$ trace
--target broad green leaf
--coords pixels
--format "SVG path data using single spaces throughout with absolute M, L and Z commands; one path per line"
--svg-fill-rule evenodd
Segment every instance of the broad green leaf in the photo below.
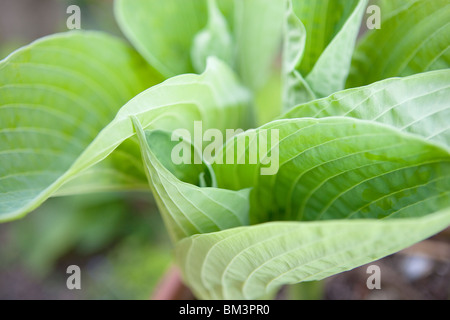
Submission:
M 284 19 L 283 32 L 284 39 L 283 40 L 283 58 L 282 65 L 284 74 L 289 73 L 296 69 L 299 65 L 302 59 L 304 53 L 306 40 L 307 37 L 305 28 L 303 24 L 295 14 L 293 7 L 292 0 L 288 0 L 287 7 L 285 13 Z
M 234 164 L 213 164 L 214 169 L 219 187 L 236 190 L 252 187 L 251 198 L 250 220 L 251 224 L 279 220 L 315 220 L 361 218 L 392 218 L 421 216 L 450 206 L 450 151 L 413 135 L 407 134 L 378 123 L 348 118 L 337 117 L 318 119 L 296 119 L 275 121 L 258 129 L 236 136 L 234 140 L 228 141 L 222 153 L 226 154 L 237 146 L 238 151 L 234 156 Z M 273 167 L 272 175 L 264 174 L 261 168 Z M 267 137 L 277 131 L 279 143 Z M 250 161 L 254 152 L 259 152 L 257 160 Z M 247 140 L 246 149 L 238 147 Z
M 147 170 L 147 175 L 160 211 L 171 236 L 174 242 L 188 236 L 199 233 L 208 233 L 248 224 L 248 210 L 249 202 L 248 198 L 249 190 L 234 191 L 215 188 L 202 188 L 179 180 L 163 165 L 152 150 L 152 140 L 160 139 L 159 144 L 167 142 L 168 136 L 164 136 L 156 131 L 149 131 L 145 133 L 137 117 L 132 117 L 133 123 L 140 141 L 143 159 Z M 191 170 L 198 171 L 192 163 Z
M 205 299 L 258 299 L 279 289 L 282 285 L 308 281 L 320 280 L 330 276 L 376 260 L 405 248 L 438 232 L 450 225 L 450 209 L 445 210 L 419 218 L 388 220 L 357 220 L 309 222 L 273 222 L 254 226 L 242 227 L 209 234 L 192 236 L 179 242 L 176 247 L 176 259 L 182 269 L 184 281 L 188 284 L 198 298 Z
M 381 10 L 381 16 L 383 20 L 389 19 L 392 16 L 398 14 L 398 12 L 405 10 L 416 2 L 421 0 L 378 0 L 377 3 Z
M 310 85 L 302 76 L 297 70 L 293 70 L 292 72 L 284 76 L 283 89 L 283 111 L 289 110 L 293 107 L 301 103 L 304 103 L 309 101 L 313 101 L 317 99 L 317 95 L 312 89 Z
M 360 1 L 356 0 L 293 0 L 293 8 L 295 13 L 305 26 L 307 34 L 306 46 L 304 55 L 299 68 L 300 73 L 305 77 L 311 72 L 322 54 L 345 25 Z
M 354 8 L 348 18 L 343 25 L 338 31 L 316 61 L 311 71 L 306 75 L 306 80 L 312 89 L 320 97 L 324 97 L 345 88 L 346 80 L 349 74 L 352 57 L 360 27 L 362 18 L 364 14 L 368 0 L 359 0 L 356 6 L 349 7 Z M 342 1 L 331 1 L 327 7 L 330 11 L 330 3 L 333 10 L 339 11 L 344 1 L 346 3 L 342 8 L 344 18 L 346 15 L 347 6 L 351 5 L 352 1 L 344 0 Z M 334 21 L 329 18 L 329 14 L 325 20 L 327 24 Z M 313 38 L 310 43 L 315 46 L 316 39 L 312 33 Z M 332 26 L 327 25 L 324 32 Z M 309 56 L 305 53 L 305 59 Z M 313 30 L 309 30 L 307 25 L 307 32 Z
M 206 28 L 198 33 L 194 39 L 191 51 L 192 62 L 195 70 L 199 73 L 203 72 L 206 66 L 206 61 L 209 56 L 215 56 L 228 64 L 228 65 L 233 66 L 234 60 L 234 45 L 227 21 L 220 11 L 216 0 L 208 0 L 208 23 Z
M 314 100 L 318 97 L 323 97 L 340 90 L 344 89 L 346 80 L 350 70 L 351 59 L 362 18 L 367 4 L 366 0 L 355 1 L 341 0 L 337 1 L 323 0 L 306 1 L 292 0 L 293 9 L 289 10 L 285 25 L 284 40 L 283 64 L 290 68 L 283 67 L 283 109 L 287 110 L 294 105 Z
M 380 30 L 373 30 L 366 35 L 356 48 L 352 63 L 352 69 L 346 87 L 355 87 L 369 84 L 389 77 L 406 76 L 427 71 L 450 68 L 450 52 L 449 48 L 450 38 L 450 24 L 448 20 L 450 13 L 450 0 L 437 0 L 429 1 L 421 0 L 412 2 L 410 6 L 404 6 L 393 15 L 383 22 Z
M 2 183 L 2 192 L 0 221 L 10 220 L 24 215 L 39 205 L 65 183 L 79 174 L 103 160 L 125 141 L 135 135 L 134 129 L 130 119 L 134 114 L 139 119 L 144 128 L 163 128 L 169 130 L 180 128 L 191 129 L 195 120 L 202 120 L 205 129 L 212 127 L 224 130 L 228 128 L 246 128 L 248 93 L 241 87 L 233 73 L 223 63 L 210 58 L 207 70 L 201 75 L 184 75 L 170 79 L 141 93 L 126 104 L 109 124 L 99 122 L 92 112 L 95 108 L 94 102 L 102 102 L 97 100 L 90 103 L 84 100 L 89 88 L 90 80 L 83 78 L 73 82 L 74 89 L 80 86 L 79 91 L 49 89 L 43 84 L 43 72 L 35 74 L 35 86 L 45 92 L 49 91 L 47 96 L 31 91 L 29 86 L 24 86 L 19 95 L 14 95 L 15 86 L 3 85 L 4 90 L 11 90 L 9 95 L 2 95 L 2 104 L 22 102 L 25 96 L 35 104 L 36 99 L 43 99 L 41 104 L 53 102 L 58 107 L 65 106 L 71 110 L 79 110 L 80 118 L 69 122 L 73 126 L 68 128 L 57 126 L 65 124 L 61 119 L 72 114 L 68 111 L 55 112 L 59 117 L 48 118 L 26 117 L 20 118 L 20 125 L 24 127 L 40 124 L 44 129 L 37 130 L 39 134 L 33 131 L 27 137 L 18 135 L 17 140 L 10 140 L 12 135 L 3 135 L 5 143 L 2 156 L 7 157 L 1 169 L 5 180 L 10 178 L 10 183 Z M 121 76 L 127 80 L 122 83 L 125 87 L 140 88 L 135 77 L 120 69 L 120 60 L 113 60 L 113 65 L 107 67 L 115 72 L 121 70 Z M 99 58 L 98 52 L 103 49 L 118 55 L 120 51 L 108 50 L 99 39 L 94 38 L 93 47 L 97 44 L 104 47 L 92 52 L 93 56 Z M 18 125 L 13 122 L 17 115 L 11 113 L 6 107 L 2 107 L 1 111 L 10 112 L 8 117 L 3 117 L 13 128 Z M 17 153 L 10 153 L 11 145 L 15 146 L 25 140 L 28 157 L 24 157 L 23 147 L 19 147 Z M 124 152 L 128 147 L 132 150 L 124 158 L 136 156 L 136 147 L 130 142 L 128 146 L 119 150 Z M 92 136 L 83 135 L 85 125 L 91 121 L 97 126 L 91 126 Z M 109 92 L 116 94 L 122 90 L 119 83 L 115 87 L 109 88 Z M 71 83 L 70 79 L 55 77 L 58 84 Z M 114 79 L 112 74 L 106 79 L 100 76 L 107 84 Z M 33 174 L 25 175 L 21 173 L 43 171 L 42 175 Z M 80 189 L 80 180 L 70 187 Z M 1 71 L 6 73 L 9 60 L 5 60 L 6 66 Z M 50 147 L 51 151 L 41 150 L 42 146 Z M 107 60 L 104 56 L 100 59 L 105 64 Z M 94 68 L 87 60 L 82 62 Z M 48 82 L 53 78 L 47 73 Z M 72 109 L 73 102 L 79 109 Z M 78 144 L 77 136 L 83 142 Z M 81 69 L 86 65 L 76 65 Z M 94 93 L 92 100 L 98 97 Z M 16 74 L 11 69 L 9 74 Z M 130 67 L 129 72 L 135 70 Z M 20 75 L 25 78 L 25 73 Z M 88 177 L 88 181 L 94 180 Z
M 39 205 L 48 187 L 56 182 L 70 167 L 103 127 L 111 121 L 121 106 L 139 92 L 161 81 L 137 53 L 121 41 L 107 35 L 95 32 L 71 32 L 46 37 L 20 49 L 0 62 L 0 221 L 16 218 L 33 209 Z M 125 181 L 120 178 L 107 173 L 108 179 L 120 184 Z M 111 172 L 114 168 L 105 163 L 101 169 Z M 142 165 L 138 164 L 134 171 L 142 170 Z M 93 171 L 94 177 L 100 171 Z M 134 172 L 128 172 L 132 178 Z
M 262 124 L 273 119 L 280 114 L 282 106 L 281 103 L 281 74 L 280 57 L 282 49 L 284 21 L 287 4 L 286 0 L 273 1 L 271 0 L 248 0 L 244 1 L 235 1 L 235 28 L 236 58 L 236 68 L 244 84 L 252 90 L 254 97 L 255 123 Z
M 132 0 L 115 0 L 115 15 L 120 27 L 126 36 L 148 62 L 167 78 L 177 75 L 194 71 L 191 63 L 190 54 L 191 47 L 194 36 L 206 25 L 207 13 L 206 1 L 200 0 L 195 1 L 175 0 Z
M 167 78 L 178 75 L 195 71 L 191 58 L 191 51 L 196 35 L 207 26 L 208 9 L 206 0 L 187 1 L 183 0 L 115 0 L 114 7 L 116 18 L 121 29 L 131 42 L 148 62 Z M 232 0 L 218 0 L 220 10 L 227 19 L 228 24 L 232 30 L 234 22 L 232 17 L 234 13 L 234 4 Z M 217 21 L 211 22 L 216 27 L 223 28 L 217 25 Z
M 55 191 L 54 196 L 62 196 L 80 194 L 119 191 L 149 191 L 148 183 L 143 165 L 141 159 L 141 154 L 137 139 L 130 138 L 117 147 L 112 154 L 100 162 L 85 170 L 78 173 L 72 178 L 63 184 L 59 189 Z
M 76 166 L 85 167 L 91 166 L 104 158 L 125 140 L 136 134 L 131 121 L 131 116 L 136 116 L 144 129 L 163 129 L 167 131 L 183 128 L 193 132 L 194 121 L 202 121 L 203 130 L 214 128 L 222 131 L 232 128 L 248 128 L 248 113 L 249 93 L 239 82 L 232 70 L 221 61 L 211 57 L 208 61 L 207 70 L 202 75 L 188 74 L 171 78 L 162 83 L 147 90 L 138 95 L 120 109 L 115 118 L 109 125 L 105 127 L 77 161 Z
M 283 84 L 282 98 L 283 110 L 288 110 L 292 107 L 304 101 L 314 100 L 316 98 L 315 94 L 300 74 L 296 69 L 301 61 L 304 52 L 306 39 L 306 31 L 304 26 L 295 14 L 292 5 L 292 0 L 290 0 L 285 14 L 285 17 L 283 33 L 284 37 L 283 42 L 282 65 L 282 78 Z
M 171 133 L 167 131 L 158 129 L 158 130 L 147 131 L 145 136 L 146 140 L 145 148 L 149 148 L 152 154 L 165 169 L 171 173 L 178 179 L 189 184 L 199 185 L 203 182 L 208 186 L 215 186 L 215 177 L 211 167 L 202 157 L 202 150 L 197 149 L 192 142 L 184 137 L 173 132 Z M 184 153 L 186 150 L 186 159 L 178 159 L 187 161 L 176 164 L 173 158 L 180 155 L 179 153 Z
M 287 1 L 283 0 L 279 1 L 264 0 L 235 1 L 236 11 L 235 21 L 236 45 L 238 49 L 237 58 L 237 65 L 238 71 L 242 78 L 244 83 L 254 90 L 260 89 L 270 77 L 271 70 L 275 63 L 276 57 L 281 51 L 284 18 Z
M 374 121 L 390 125 L 406 132 L 417 134 L 428 140 L 439 143 L 446 147 L 450 147 L 450 126 L 448 120 L 450 116 L 450 107 L 448 102 L 450 98 L 450 69 L 419 74 L 404 78 L 390 79 L 378 82 L 366 87 L 345 90 L 334 94 L 329 97 L 297 106 L 280 118 L 301 118 L 305 117 L 320 118 L 332 116 L 343 116 Z

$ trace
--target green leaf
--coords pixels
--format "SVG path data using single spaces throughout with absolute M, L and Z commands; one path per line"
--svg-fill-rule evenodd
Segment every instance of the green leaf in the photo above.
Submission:
M 448 20 L 450 13 L 450 2 L 445 0 L 428 1 L 414 1 L 407 5 L 403 6 L 382 23 L 381 29 L 369 32 L 358 45 L 354 54 L 351 73 L 347 82 L 347 87 L 355 87 L 364 85 L 390 77 L 405 76 L 428 71 L 449 68 L 450 64 L 449 36 L 450 32 L 450 24 Z
M 254 103 L 255 123 L 262 124 L 273 119 L 280 114 L 282 106 L 281 103 L 281 78 L 282 74 L 280 63 L 280 58 L 282 47 L 284 22 L 287 0 L 276 1 L 268 0 L 247 0 L 245 1 L 235 1 L 235 28 L 236 58 L 236 68 L 244 84 L 251 89 L 254 95 Z
M 416 134 L 428 140 L 439 143 L 446 147 L 450 147 L 450 128 L 448 120 L 450 116 L 450 108 L 448 102 L 450 98 L 450 88 L 448 80 L 450 76 L 450 69 L 419 74 L 404 78 L 384 80 L 365 87 L 350 89 L 336 93 L 327 98 L 300 105 L 285 114 L 280 118 L 298 118 L 307 117 L 320 118 L 334 116 L 343 116 L 374 121 L 390 125 L 402 131 Z
M 273 222 L 254 226 L 242 227 L 210 234 L 196 235 L 179 242 L 176 247 L 176 259 L 182 269 L 184 281 L 190 286 L 199 299 L 258 299 L 277 290 L 281 285 L 322 279 L 376 260 L 405 248 L 438 232 L 450 225 L 450 209 L 445 210 L 419 218 L 388 220 L 367 220 L 304 222 Z
M 405 10 L 419 0 L 378 0 L 378 1 L 377 5 L 380 7 L 382 15 L 382 20 L 386 20 L 390 18 L 392 16 L 398 14 L 398 12 Z
M 163 1 L 155 0 L 115 0 L 115 15 L 121 29 L 134 46 L 151 65 L 167 78 L 177 75 L 194 71 L 190 59 L 190 52 L 193 38 L 206 24 L 207 10 L 205 1 L 167 0 Z
M 151 146 L 155 139 L 160 139 L 159 144 L 166 142 L 169 137 L 154 131 L 145 133 L 137 117 L 132 117 L 134 126 L 141 144 L 142 155 L 147 171 L 149 182 L 166 226 L 174 242 L 188 236 L 199 233 L 208 233 L 248 224 L 248 198 L 249 190 L 233 191 L 214 188 L 202 188 L 179 180 L 163 165 L 152 150 Z M 190 167 L 185 167 L 183 171 L 189 171 Z M 195 169 L 195 165 L 191 164 L 191 168 Z
M 322 54 L 341 30 L 354 11 L 357 6 L 362 1 L 354 0 L 293 0 L 293 8 L 295 13 L 305 26 L 307 34 L 305 53 L 301 62 L 299 70 L 303 76 L 307 76 L 313 69 Z
M 300 74 L 296 69 L 300 63 L 304 52 L 306 40 L 306 31 L 304 26 L 293 11 L 292 0 L 289 0 L 286 12 L 283 34 L 284 34 L 283 44 L 282 67 L 283 92 L 282 98 L 283 110 L 288 110 L 293 106 L 305 101 L 313 100 L 316 98 L 315 94 Z
M 100 130 L 112 120 L 121 106 L 139 92 L 161 81 L 137 53 L 121 41 L 101 33 L 93 32 L 71 32 L 46 37 L 16 51 L 0 63 L 0 160 L 2 164 L 0 168 L 0 221 L 14 219 L 35 208 L 48 196 L 47 191 L 49 186 L 55 184 L 96 136 Z M 118 184 L 123 183 L 111 175 L 107 176 Z M 113 169 L 106 164 L 102 168 L 107 171 Z
M 285 24 L 284 35 L 283 66 L 283 107 L 285 111 L 297 104 L 314 100 L 318 97 L 327 96 L 334 92 L 344 89 L 346 80 L 350 70 L 351 60 L 362 17 L 367 4 L 367 0 L 353 1 L 344 0 L 336 1 L 325 0 L 305 1 L 298 1 L 290 0 Z
M 334 30 L 338 30 L 336 34 L 320 55 L 309 73 L 305 74 L 306 80 L 312 89 L 320 97 L 324 97 L 345 88 L 345 83 L 350 71 L 352 57 L 360 27 L 362 18 L 365 12 L 368 0 L 359 0 L 356 5 L 352 5 L 352 1 L 344 0 L 342 1 L 328 1 L 327 10 L 332 10 L 333 14 L 342 10 L 345 18 L 347 9 L 352 8 L 351 14 L 339 30 L 338 28 L 340 23 L 334 26 Z M 320 48 L 316 48 L 316 38 L 313 36 L 319 36 L 312 33 L 307 33 L 313 37 L 307 44 L 307 50 L 310 43 L 309 52 L 319 52 Z M 334 19 L 327 15 L 327 19 L 319 18 L 316 15 L 314 19 L 320 19 L 328 24 L 322 28 L 324 33 L 329 32 L 330 24 Z M 305 54 L 305 66 L 308 63 L 307 54 Z M 323 10 L 316 10 L 315 14 L 323 13 Z M 324 34 L 321 39 L 326 38 L 330 35 Z M 314 28 L 309 30 L 307 24 L 307 31 L 314 32 Z M 314 49 L 310 47 L 314 46 Z
M 171 133 L 167 131 L 158 129 L 158 130 L 147 131 L 145 136 L 147 143 L 144 144 L 145 148 L 150 148 L 152 156 L 158 160 L 163 168 L 169 171 L 178 179 L 189 184 L 199 185 L 201 181 L 200 177 L 204 175 L 209 187 L 214 185 L 215 177 L 209 164 L 204 161 L 195 162 L 199 159 L 202 160 L 202 151 L 195 148 L 194 144 L 183 136 L 176 134 L 176 132 Z M 177 146 L 180 146 L 181 151 L 188 151 L 187 162 L 175 163 L 172 158 Z
M 101 123 L 93 116 L 95 108 L 104 106 L 93 91 L 92 96 L 93 102 L 85 101 L 86 93 L 93 89 L 86 87 L 90 82 L 84 78 L 74 80 L 72 92 L 62 89 L 55 96 L 55 90 L 50 90 L 44 85 L 42 72 L 34 74 L 36 88 L 41 89 L 47 96 L 31 91 L 28 85 L 17 94 L 15 87 L 9 84 L 3 86 L 4 90 L 10 90 L 9 94 L 2 95 L 2 104 L 22 102 L 26 96 L 31 101 L 50 104 L 56 108 L 71 108 L 67 110 L 79 110 L 79 118 L 69 122 L 73 127 L 58 127 L 66 123 L 60 120 L 69 117 L 72 111 L 57 110 L 58 117 L 48 118 L 33 116 L 19 118 L 19 125 L 26 127 L 38 123 L 45 128 L 37 130 L 41 134 L 31 131 L 27 137 L 19 135 L 13 141 L 10 134 L 3 134 L 2 156 L 9 157 L 1 168 L 4 181 L 9 178 L 9 183 L 2 183 L 0 222 L 20 217 L 32 210 L 53 194 L 65 183 L 76 177 L 85 170 L 97 164 L 109 155 L 126 140 L 133 137 L 135 133 L 130 117 L 134 115 L 139 119 L 144 128 L 163 128 L 169 130 L 184 128 L 192 130 L 194 120 L 202 120 L 205 130 L 212 127 L 224 130 L 228 128 L 246 128 L 248 94 L 237 81 L 234 74 L 223 63 L 210 58 L 207 70 L 201 75 L 184 75 L 172 78 L 143 92 L 126 104 L 106 127 L 107 122 Z M 140 89 L 132 68 L 120 70 L 120 56 L 109 68 L 115 72 L 121 70 L 121 77 L 127 80 L 108 89 L 113 95 L 122 91 L 121 84 L 127 88 Z M 136 149 L 131 139 L 127 148 L 122 148 L 122 158 L 135 159 Z M 101 48 L 92 52 L 93 57 L 100 57 L 97 53 L 103 49 L 118 55 L 120 50 L 109 50 L 96 36 L 90 48 L 98 44 Z M 46 73 L 49 82 L 62 85 L 71 83 L 70 79 L 55 76 L 53 80 L 50 73 Z M 16 114 L 2 107 L 10 115 L 0 118 L 13 128 L 18 126 L 14 121 Z M 91 136 L 83 135 L 84 127 L 91 121 L 97 126 L 90 126 Z M 5 60 L 5 66 L 1 71 L 15 75 L 14 69 L 8 69 L 9 60 Z M 101 73 L 97 76 L 107 83 L 113 80 L 114 72 L 106 81 Z M 86 64 L 93 68 L 92 62 L 81 60 L 84 64 L 76 66 L 82 69 Z M 72 188 L 79 189 L 83 181 L 78 181 Z M 30 149 L 27 157 L 23 156 L 23 148 Z M 77 103 L 78 109 L 73 109 L 73 103 Z M 27 175 L 23 174 L 30 171 L 35 173 Z M 101 57 L 101 61 L 108 61 L 105 57 Z M 14 146 L 18 152 L 10 151 Z M 21 142 L 25 147 L 17 147 Z M 51 149 L 51 153 L 47 153 L 46 148 Z M 50 61 L 57 61 L 54 56 Z M 26 74 L 19 74 L 23 79 Z M 131 150 L 127 155 L 128 146 Z M 91 104 L 98 101 L 98 105 Z M 127 164 L 120 164 L 126 168 Z
M 192 62 L 195 70 L 200 73 L 205 70 L 207 58 L 210 56 L 215 56 L 228 64 L 228 65 L 233 66 L 234 60 L 234 46 L 232 37 L 226 20 L 218 7 L 216 0 L 208 0 L 208 22 L 207 27 L 196 35 L 194 39 L 191 51 Z
M 237 58 L 237 64 L 238 72 L 247 86 L 254 90 L 260 89 L 270 77 L 271 70 L 277 56 L 281 52 L 282 34 L 286 4 L 285 0 L 280 1 L 262 0 L 249 0 L 247 1 L 235 1 L 236 13 L 235 19 L 236 45 L 238 49 Z
M 112 154 L 98 163 L 78 173 L 73 177 L 62 185 L 54 194 L 56 196 L 62 196 L 80 194 L 117 191 L 149 191 L 149 188 L 144 168 L 141 159 L 141 154 L 137 139 L 131 138 L 126 140 L 115 149 Z
M 220 157 L 247 140 L 246 149 L 238 148 L 233 164 L 213 164 L 214 169 L 219 187 L 235 190 L 252 187 L 251 197 L 250 220 L 251 224 L 279 220 L 306 220 L 414 217 L 437 211 L 450 205 L 450 151 L 415 136 L 407 134 L 378 123 L 342 117 L 317 119 L 296 119 L 275 121 L 255 130 L 236 136 L 234 140 L 228 141 Z M 269 133 L 273 135 L 276 130 L 279 142 L 268 139 Z M 255 161 L 249 161 L 256 149 L 260 153 Z M 272 167 L 271 175 L 262 173 L 264 167 Z
M 202 75 L 188 74 L 174 77 L 141 93 L 120 109 L 113 121 L 101 131 L 94 141 L 77 161 L 76 166 L 87 167 L 103 159 L 124 141 L 136 134 L 131 121 L 131 116 L 136 116 L 144 129 L 163 129 L 167 131 L 184 128 L 193 133 L 195 121 L 202 121 L 203 130 L 213 128 L 223 131 L 230 128 L 248 128 L 248 105 L 250 97 L 248 91 L 241 86 L 235 74 L 221 61 L 211 57 L 208 61 L 207 70 Z
M 292 0 L 289 0 L 288 3 L 284 18 L 283 33 L 284 37 L 283 42 L 283 71 L 285 74 L 294 71 L 301 61 L 304 53 L 306 40 L 307 39 L 306 30 L 303 24 L 295 14 L 293 7 Z

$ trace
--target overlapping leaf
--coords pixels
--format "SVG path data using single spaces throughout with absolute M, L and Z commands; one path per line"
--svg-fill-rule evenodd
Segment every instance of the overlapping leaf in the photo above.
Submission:
M 283 18 L 285 15 L 287 1 L 255 0 L 247 1 L 235 1 L 235 27 L 234 31 L 236 48 L 236 68 L 244 84 L 251 89 L 254 95 L 254 115 L 256 119 L 253 123 L 260 125 L 271 120 L 281 113 L 281 69 L 279 63 L 278 58 L 281 53 L 281 46 L 283 39 L 283 31 L 284 23 Z
M 73 32 L 46 37 L 21 49 L 11 55 L 0 63 L 0 220 L 11 219 L 23 214 L 42 202 L 37 200 L 45 197 L 46 190 L 62 176 L 95 137 L 101 129 L 111 121 L 121 106 L 136 94 L 161 80 L 133 50 L 122 42 L 109 36 L 93 32 Z M 127 167 L 127 177 L 120 181 L 114 175 L 122 171 L 123 165 L 112 166 L 108 165 L 101 167 L 104 173 L 116 183 L 137 184 L 142 183 L 142 165 L 138 163 Z
M 78 33 L 47 38 L 19 51 L 3 61 L 1 69 L 3 83 L 1 88 L 2 136 L 1 151 L 2 161 L 1 202 L 1 221 L 19 217 L 35 208 L 65 183 L 75 178 L 62 193 L 80 192 L 87 183 L 87 190 L 104 188 L 106 184 L 120 184 L 142 186 L 144 172 L 139 161 L 136 142 L 130 140 L 120 147 L 116 155 L 103 163 L 98 164 L 125 141 L 135 134 L 129 115 L 137 115 L 144 127 L 185 128 L 192 129 L 193 120 L 203 120 L 205 128 L 211 127 L 222 128 L 245 127 L 248 94 L 238 83 L 232 72 L 224 64 L 212 59 L 208 70 L 202 75 L 187 75 L 173 78 L 144 92 L 124 106 L 112 122 L 113 116 L 122 105 L 135 94 L 151 85 L 154 77 L 144 62 L 130 49 L 120 42 L 103 35 Z M 96 168 L 83 171 L 97 164 Z M 84 176 L 76 178 L 82 171 Z M 98 52 L 106 52 L 102 57 Z
M 193 72 L 194 70 L 190 55 L 195 36 L 206 26 L 208 17 L 207 0 L 190 1 L 180 0 L 167 0 L 163 1 L 155 0 L 115 0 L 115 12 L 119 25 L 124 33 L 146 60 L 162 74 L 166 77 L 170 77 L 181 74 Z M 223 0 L 219 2 L 222 12 L 228 17 L 233 16 L 233 1 Z M 231 28 L 233 22 L 229 17 Z
M 202 188 L 180 180 L 171 173 L 161 162 L 152 150 L 156 139 L 160 139 L 162 143 L 166 142 L 171 136 L 160 135 L 156 130 L 145 133 L 138 119 L 133 116 L 133 124 L 140 140 L 142 153 L 150 184 L 167 228 L 174 242 L 188 236 L 199 233 L 208 233 L 248 224 L 248 216 L 249 202 L 248 198 L 249 190 L 234 191 L 208 187 Z M 195 164 L 191 164 L 190 167 L 186 167 L 183 171 L 195 170 Z M 169 152 L 165 156 L 170 163 L 170 150 L 165 150 Z M 162 152 L 160 157 L 164 158 Z
M 406 134 L 382 124 L 350 118 L 332 117 L 319 119 L 306 118 L 275 121 L 256 130 L 249 131 L 228 142 L 221 157 L 241 142 L 248 141 L 244 153 L 236 155 L 234 164 L 213 164 L 219 186 L 237 189 L 252 185 L 250 205 L 250 222 L 257 225 L 190 237 L 179 242 L 176 249 L 177 260 L 183 271 L 184 278 L 199 298 L 208 299 L 253 299 L 266 297 L 277 290 L 281 285 L 322 279 L 389 255 L 450 226 L 450 153 L 447 149 L 411 134 Z M 274 176 L 260 176 L 264 155 L 258 155 L 258 163 L 249 165 L 250 153 L 270 135 L 262 130 L 279 130 L 280 144 L 275 144 L 268 138 L 267 154 L 279 154 L 279 170 Z M 289 222 L 272 222 L 278 220 L 292 220 Z
M 364 0 L 355 1 L 343 0 L 309 0 L 311 1 L 293 0 L 294 11 L 305 26 L 307 37 L 305 51 L 298 70 L 318 97 L 324 97 L 334 92 L 344 89 L 346 80 L 350 70 L 351 59 L 358 34 L 362 18 L 368 1 Z
M 450 204 L 450 155 L 448 150 L 412 135 L 402 133 L 387 126 L 372 122 L 338 117 L 336 118 L 279 120 L 266 125 L 255 131 L 250 131 L 228 142 L 222 154 L 226 154 L 247 140 L 246 149 L 235 155 L 235 162 L 231 164 L 213 164 L 219 187 L 236 190 L 252 187 L 251 199 L 250 222 L 255 223 L 278 220 L 304 220 L 419 216 L 444 208 Z M 276 166 L 280 169 L 273 175 L 261 175 L 261 168 Z M 249 160 L 255 150 L 267 150 L 252 164 Z M 279 136 L 279 143 L 274 143 L 267 132 L 276 131 Z M 267 140 L 267 147 L 262 146 Z
M 388 19 L 392 16 L 398 14 L 398 12 L 405 10 L 416 2 L 421 0 L 379 0 L 377 4 L 380 8 L 382 13 L 381 18 L 384 20 Z
M 233 42 L 233 38 L 230 31 L 228 23 L 218 6 L 216 0 L 208 0 L 208 23 L 205 29 L 201 30 L 195 37 L 191 49 L 191 57 L 194 68 L 198 73 L 204 72 L 208 56 L 214 56 L 225 62 L 232 67 L 234 63 L 235 47 Z
M 378 82 L 365 87 L 351 89 L 335 93 L 329 97 L 297 106 L 280 118 L 299 118 L 306 117 L 319 118 L 333 116 L 344 116 L 384 123 L 403 131 L 416 134 L 428 140 L 436 142 L 448 147 L 450 146 L 450 126 L 448 120 L 450 116 L 450 106 L 448 102 L 450 98 L 450 70 L 446 69 L 415 75 L 405 78 L 389 79 Z
M 194 36 L 206 25 L 207 10 L 205 1 L 201 0 L 197 1 L 169 0 L 164 1 L 154 0 L 116 0 L 115 5 L 116 18 L 123 32 L 147 61 L 166 77 L 171 77 L 176 75 L 194 71 L 190 59 L 190 50 Z
M 449 209 L 417 219 L 379 220 L 355 220 L 311 222 L 274 222 L 253 226 L 237 228 L 209 234 L 192 236 L 179 242 L 176 248 L 176 258 L 183 271 L 184 280 L 193 290 L 197 297 L 204 299 L 257 299 L 269 296 L 284 284 L 292 284 L 304 281 L 320 280 L 329 276 L 357 267 L 398 251 L 414 243 L 424 239 L 450 225 L 450 212 Z
M 307 34 L 303 24 L 296 15 L 293 10 L 292 1 L 288 1 L 287 9 L 285 13 L 283 33 L 282 77 L 282 110 L 288 110 L 301 102 L 313 100 L 316 98 L 316 94 L 312 90 L 309 85 L 304 79 L 297 69 L 298 66 L 302 59 L 304 52 Z
M 391 10 L 387 19 L 383 22 L 380 30 L 373 30 L 367 34 L 357 47 L 354 54 L 351 73 L 347 82 L 347 87 L 355 87 L 369 84 L 389 77 L 406 76 L 427 71 L 450 68 L 450 52 L 449 48 L 450 38 L 450 24 L 448 20 L 450 12 L 450 2 L 446 0 L 427 1 L 423 0 L 397 2 L 399 6 Z
M 176 255 L 185 279 L 199 298 L 251 299 L 265 297 L 284 284 L 317 280 L 383 257 L 438 232 L 450 224 L 450 183 L 449 70 L 433 71 L 401 79 L 389 79 L 364 87 L 342 91 L 349 73 L 351 57 L 367 0 L 247 0 L 243 1 L 185 0 L 117 0 L 115 8 L 120 26 L 150 66 L 124 43 L 103 34 L 78 32 L 45 38 L 16 52 L 0 63 L 0 222 L 17 218 L 38 206 L 51 195 L 114 189 L 146 188 L 145 173 L 176 247 Z M 384 15 L 382 29 L 369 33 L 357 48 L 347 86 L 360 86 L 392 76 L 402 76 L 449 67 L 449 0 L 396 0 L 392 2 L 380 0 Z M 277 120 L 228 140 L 211 167 L 208 163 L 175 165 L 170 157 L 174 142 L 168 140 L 173 130 L 182 128 L 194 133 L 194 122 L 201 119 L 203 129 L 213 128 L 221 130 L 243 128 L 273 120 L 281 109 L 334 93 L 329 97 L 299 105 Z M 162 78 L 206 69 L 204 73 L 177 76 L 155 86 Z M 252 94 L 243 87 L 230 67 L 239 75 Z M 248 108 L 251 99 L 255 108 L 252 114 Z
M 308 36 L 307 39 L 305 53 L 298 70 L 305 76 L 309 74 L 312 70 L 322 54 L 342 28 L 359 1 L 357 0 L 305 0 L 292 0 L 293 8 L 294 12 L 304 25 Z

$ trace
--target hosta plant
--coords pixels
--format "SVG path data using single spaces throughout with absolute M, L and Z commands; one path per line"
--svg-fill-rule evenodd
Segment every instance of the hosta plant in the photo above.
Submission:
M 116 0 L 114 4 L 117 21 L 130 44 L 102 32 L 76 31 L 46 36 L 16 51 L 0 62 L 0 221 L 22 218 L 52 196 L 115 190 L 151 190 L 174 245 L 174 258 L 181 270 L 184 281 L 200 299 L 254 299 L 271 297 L 282 285 L 318 280 L 384 257 L 431 236 L 450 225 L 450 69 L 449 33 L 450 0 L 378 0 L 382 15 L 381 28 L 359 35 L 367 17 L 367 0 Z M 220 142 L 219 136 L 200 136 L 200 143 L 195 143 L 199 123 L 203 133 L 212 128 L 226 137 L 229 130 L 246 129 Z M 179 150 L 188 161 L 208 153 L 198 161 L 175 162 L 173 157 Z M 262 174 L 269 168 L 268 159 L 276 160 L 276 169 Z

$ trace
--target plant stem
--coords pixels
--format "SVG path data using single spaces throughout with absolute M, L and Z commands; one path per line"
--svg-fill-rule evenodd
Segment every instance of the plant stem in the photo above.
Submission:
M 177 266 L 172 265 L 167 271 L 159 283 L 151 296 L 151 300 L 191 300 L 195 299 L 192 293 L 189 288 L 184 285 L 181 278 L 181 274 Z

